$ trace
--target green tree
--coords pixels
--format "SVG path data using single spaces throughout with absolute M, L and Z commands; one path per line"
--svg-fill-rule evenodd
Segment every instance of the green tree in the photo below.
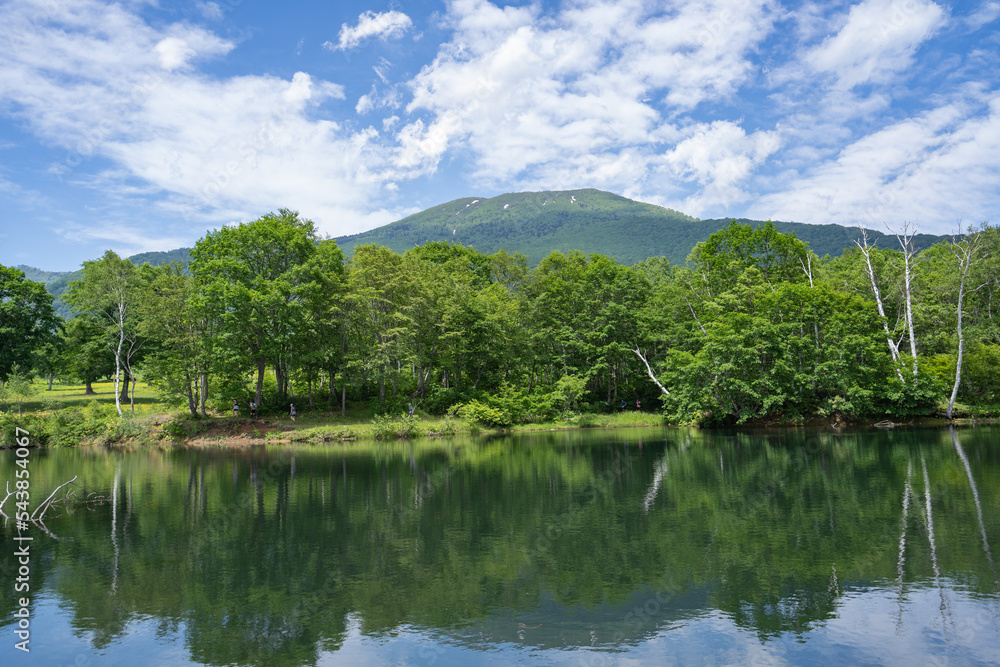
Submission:
M 208 391 L 208 379 L 212 361 L 211 342 L 215 326 L 214 315 L 202 306 L 202 299 L 193 292 L 193 279 L 182 271 L 181 266 L 177 263 L 155 267 L 144 266 L 146 291 L 141 305 L 142 315 L 140 328 L 150 348 L 143 366 L 149 371 L 150 383 L 158 386 L 168 398 L 184 397 L 191 415 L 204 414 Z
M 403 322 L 401 318 L 401 307 L 409 298 L 409 278 L 404 270 L 402 256 L 382 246 L 371 244 L 356 247 L 348 266 L 348 283 L 347 304 L 352 335 L 349 350 L 351 368 L 377 381 L 380 407 L 386 406 L 386 382 L 397 380 L 398 362 L 401 357 L 400 336 L 403 332 Z
M 26 279 L 24 272 L 14 268 L 0 266 L 0 381 L 5 380 L 16 364 L 26 368 L 31 365 L 33 351 L 56 337 L 59 321 L 53 310 L 53 296 L 46 291 L 44 285 Z
M 275 369 L 279 396 L 285 396 L 288 388 L 288 370 L 295 340 L 300 340 L 307 316 L 307 301 L 315 288 L 314 284 L 331 271 L 336 271 L 342 257 L 332 241 L 320 242 L 312 221 L 300 219 L 297 212 L 281 208 L 277 214 L 269 213 L 254 221 L 213 231 L 197 242 L 191 253 L 190 268 L 194 277 L 195 289 L 219 320 L 216 342 L 231 359 L 228 375 L 238 379 L 241 369 L 249 365 L 256 371 L 255 401 L 261 405 L 265 370 L 268 363 Z M 331 250 L 320 253 L 321 244 L 331 245 Z
M 121 403 L 125 400 L 130 400 L 129 384 L 134 382 L 133 362 L 143 343 L 138 330 L 138 303 L 143 293 L 142 280 L 137 267 L 109 249 L 100 260 L 84 262 L 82 279 L 72 282 L 65 299 L 78 314 L 86 313 L 97 317 L 103 324 L 107 333 L 108 343 L 114 354 L 115 364 L 114 378 L 116 409 L 122 415 Z
M 113 355 L 106 343 L 106 333 L 101 321 L 91 315 L 80 315 L 67 322 L 62 337 L 62 367 L 69 377 L 85 383 L 85 395 L 96 395 L 91 384 L 99 379 L 111 376 L 114 372 L 115 367 Z
M 758 228 L 739 223 L 733 220 L 728 227 L 712 234 L 706 241 L 696 244 L 688 259 L 696 265 L 711 294 L 719 294 L 733 284 L 740 273 L 751 267 L 758 269 L 762 280 L 773 287 L 782 282 L 794 282 L 805 281 L 811 274 L 811 261 L 807 245 L 796 238 L 794 234 L 781 234 L 770 220 Z

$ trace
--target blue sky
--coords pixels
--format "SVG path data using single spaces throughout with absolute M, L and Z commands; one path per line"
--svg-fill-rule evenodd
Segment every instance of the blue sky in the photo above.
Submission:
M 7 0 L 0 9 L 0 263 L 70 271 L 109 248 L 124 255 L 191 245 L 207 231 L 285 207 L 297 210 L 330 236 L 361 232 L 460 196 L 491 196 L 514 191 L 595 187 L 706 218 L 727 216 L 877 227 L 914 223 L 920 231 L 945 234 L 982 221 L 996 222 L 1000 186 L 1000 1 L 943 3 L 919 0 L 802 3 L 743 0 L 663 2 L 583 0 L 505 5 L 480 0 L 318 3 L 241 0 L 106 3 L 96 0 Z

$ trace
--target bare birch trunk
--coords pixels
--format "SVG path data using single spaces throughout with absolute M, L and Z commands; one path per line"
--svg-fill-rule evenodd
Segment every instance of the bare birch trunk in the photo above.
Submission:
M 119 342 L 116 351 L 115 360 L 116 364 L 114 386 L 116 410 L 121 418 L 123 415 L 121 407 L 120 392 L 121 353 L 121 349 L 124 341 L 124 325 L 120 329 Z
M 867 271 L 869 276 L 879 315 L 885 332 L 887 344 L 889 348 L 893 359 L 896 372 L 900 381 L 905 382 L 900 369 L 900 361 L 898 347 L 892 337 L 888 324 L 880 294 L 876 281 L 873 267 L 871 262 L 870 249 L 867 236 L 867 230 L 861 227 L 862 238 L 862 242 L 855 241 L 856 245 L 860 248 L 866 262 Z
M 670 393 L 657 379 L 653 373 L 648 362 L 638 347 L 632 350 L 640 359 L 644 364 L 647 370 L 648 375 L 652 381 L 656 384 L 664 395 L 669 395 Z
M 963 304 L 967 278 L 975 255 L 979 249 L 982 236 L 979 232 L 974 232 L 961 242 L 957 242 L 953 240 L 951 248 L 959 261 L 960 271 L 960 281 L 957 308 L 957 327 L 958 349 L 956 367 L 955 380 L 947 408 L 947 419 L 953 419 L 954 407 L 961 381 L 964 351 L 963 320 Z
M 905 317 L 908 329 L 910 349 L 912 360 L 912 371 L 915 382 L 918 375 L 918 362 L 915 335 L 913 322 L 911 278 L 912 270 L 912 260 L 915 254 L 912 243 L 914 233 L 910 227 L 910 223 L 905 222 L 900 233 L 895 234 L 902 248 L 904 260 L 904 285 L 905 307 Z

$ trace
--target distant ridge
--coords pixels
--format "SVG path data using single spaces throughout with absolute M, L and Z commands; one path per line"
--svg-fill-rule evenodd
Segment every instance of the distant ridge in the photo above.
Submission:
M 69 306 L 62 301 L 61 297 L 68 289 L 69 283 L 82 278 L 82 269 L 71 272 L 55 272 L 45 271 L 25 265 L 17 265 L 16 268 L 24 272 L 27 279 L 44 284 L 48 292 L 55 296 L 54 307 L 58 315 L 65 319 L 71 318 L 73 314 Z M 181 248 L 169 251 L 156 251 L 137 254 L 126 258 L 134 264 L 139 265 L 147 263 L 153 266 L 175 262 L 181 263 L 186 272 L 190 254 L 190 248 Z
M 598 252 L 630 265 L 652 256 L 665 256 L 672 264 L 683 264 L 694 245 L 730 223 L 731 218 L 700 220 L 674 210 L 640 202 L 596 189 L 515 193 L 491 197 L 467 197 L 436 206 L 393 223 L 359 234 L 337 238 L 338 245 L 349 255 L 358 244 L 377 243 L 399 252 L 432 241 L 456 241 L 486 253 L 504 250 L 523 253 L 532 266 L 553 251 L 579 250 L 587 254 Z M 859 235 L 857 229 L 833 224 L 820 225 L 774 221 L 775 226 L 783 233 L 793 233 L 819 255 L 840 255 Z M 946 237 L 919 234 L 914 241 L 918 249 L 925 248 Z M 869 231 L 869 238 L 876 243 L 886 236 L 881 232 Z M 765 222 L 741 219 L 741 223 L 759 226 Z
M 431 241 L 455 241 L 489 254 L 501 250 L 523 253 L 533 266 L 552 251 L 600 253 L 629 266 L 652 256 L 664 256 L 673 264 L 683 264 L 695 244 L 731 223 L 731 218 L 701 220 L 668 208 L 636 201 L 596 189 L 512 193 L 491 197 L 466 197 L 442 204 L 364 233 L 335 238 L 348 257 L 359 244 L 378 243 L 400 253 Z M 833 224 L 813 224 L 773 221 L 781 233 L 793 233 L 818 255 L 838 256 L 860 236 L 857 228 Z M 43 283 L 56 298 L 56 312 L 65 319 L 73 315 L 61 298 L 69 283 L 82 277 L 82 272 L 49 272 L 20 264 L 28 279 Z M 170 251 L 141 253 L 127 258 L 137 265 L 147 262 L 154 266 L 179 261 L 186 271 L 191 248 L 182 248 Z M 914 236 L 914 246 L 920 251 L 950 237 L 921 234 Z M 869 240 L 883 247 L 898 247 L 896 239 L 876 230 L 868 230 Z M 758 227 L 765 222 L 740 218 L 736 221 Z

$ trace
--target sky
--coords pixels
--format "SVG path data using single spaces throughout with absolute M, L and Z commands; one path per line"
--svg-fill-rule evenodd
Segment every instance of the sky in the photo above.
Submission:
M 69 271 L 111 249 L 121 255 L 191 246 L 208 231 L 288 208 L 314 221 L 322 234 L 335 237 L 364 231 L 462 196 L 490 197 L 509 192 L 597 188 L 704 218 L 734 217 L 897 229 L 907 222 L 923 232 L 947 235 L 987 220 L 996 223 L 1000 192 L 1000 1 L 939 3 L 923 0 L 864 0 L 852 2 L 574 0 L 503 4 L 483 0 L 345 1 L 334 2 L 6 0 L 0 6 L 0 264 Z

